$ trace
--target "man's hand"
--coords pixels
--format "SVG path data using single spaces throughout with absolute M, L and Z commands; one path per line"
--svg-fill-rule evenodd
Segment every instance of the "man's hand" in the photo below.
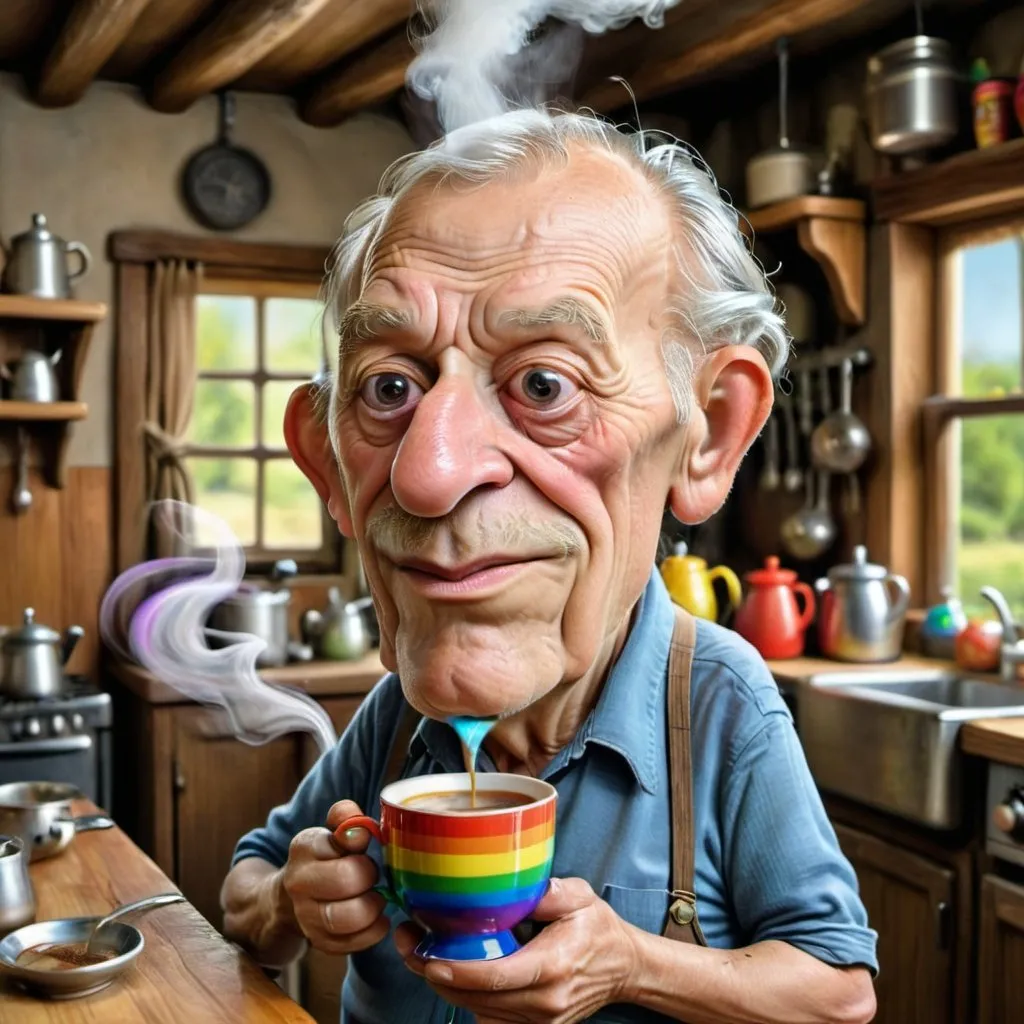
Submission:
M 535 920 L 553 923 L 513 955 L 496 961 L 461 963 L 422 960 L 413 951 L 422 934 L 412 924 L 403 924 L 396 933 L 396 943 L 409 968 L 424 977 L 444 1000 L 475 1012 L 479 1023 L 512 1022 L 519 1024 L 568 1024 L 585 1019 L 604 1006 L 618 1001 L 635 969 L 637 954 L 630 927 L 581 878 L 551 879 L 548 891 L 532 915 Z
M 328 828 L 319 827 L 306 829 L 296 835 L 290 844 L 288 860 L 282 871 L 281 883 L 291 902 L 296 924 L 313 946 L 329 954 L 340 955 L 368 949 L 389 934 L 390 922 L 383 912 L 386 905 L 384 898 L 371 890 L 379 876 L 376 865 L 365 853 L 370 835 L 363 829 L 355 829 L 340 842 L 334 839 L 331 830 L 348 818 L 363 813 L 353 801 L 340 801 L 332 806 L 327 817 Z

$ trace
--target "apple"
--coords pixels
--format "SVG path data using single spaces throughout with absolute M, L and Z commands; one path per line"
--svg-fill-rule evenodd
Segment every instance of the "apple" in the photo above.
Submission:
M 955 643 L 955 659 L 958 666 L 968 671 L 983 672 L 997 671 L 999 664 L 1003 631 L 1000 623 L 992 620 L 971 619 L 963 631 L 957 635 Z

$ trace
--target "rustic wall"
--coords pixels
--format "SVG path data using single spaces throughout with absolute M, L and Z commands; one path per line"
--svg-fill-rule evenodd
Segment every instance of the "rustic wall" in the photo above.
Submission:
M 77 287 L 76 297 L 112 302 L 113 273 L 104 253 L 108 233 L 126 228 L 158 228 L 200 234 L 206 233 L 188 214 L 178 194 L 178 176 L 187 156 L 216 137 L 217 99 L 206 98 L 181 115 L 162 115 L 143 105 L 135 88 L 104 82 L 93 83 L 83 101 L 66 109 L 44 110 L 27 102 L 19 79 L 0 74 L 0 236 L 4 241 L 29 227 L 32 212 L 45 212 L 55 233 L 87 244 L 94 258 L 93 270 Z M 386 165 L 415 146 L 400 123 L 365 114 L 331 130 L 302 124 L 288 99 L 254 94 L 238 94 L 234 141 L 253 150 L 267 163 L 273 180 L 273 201 L 260 218 L 232 237 L 244 240 L 328 245 L 336 239 L 345 216 L 360 199 L 373 190 Z M 69 465 L 110 466 L 112 447 L 112 319 L 97 327 L 86 368 L 83 398 L 91 404 L 90 417 L 73 429 Z

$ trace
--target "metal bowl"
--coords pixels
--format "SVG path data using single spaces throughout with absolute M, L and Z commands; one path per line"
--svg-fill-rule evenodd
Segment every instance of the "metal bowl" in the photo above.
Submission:
M 97 964 L 60 970 L 49 970 L 18 965 L 15 960 L 26 950 L 45 943 L 66 943 L 87 942 L 95 925 L 102 918 L 94 917 L 58 919 L 40 922 L 23 927 L 6 936 L 0 943 L 0 972 L 35 994 L 52 999 L 71 999 L 95 993 L 109 986 L 135 959 L 144 948 L 143 934 L 132 925 L 116 922 L 105 925 L 96 944 L 100 951 L 116 953 L 114 957 Z

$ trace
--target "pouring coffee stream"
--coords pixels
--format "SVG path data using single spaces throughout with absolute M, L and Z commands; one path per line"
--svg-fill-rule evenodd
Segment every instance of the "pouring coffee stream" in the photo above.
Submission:
M 480 747 L 491 729 L 497 721 L 497 717 L 485 718 L 476 718 L 468 716 L 449 716 L 448 722 L 456 732 L 462 745 L 464 762 L 467 772 L 470 776 L 471 807 L 476 807 L 476 763 Z

